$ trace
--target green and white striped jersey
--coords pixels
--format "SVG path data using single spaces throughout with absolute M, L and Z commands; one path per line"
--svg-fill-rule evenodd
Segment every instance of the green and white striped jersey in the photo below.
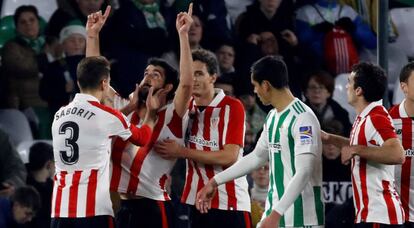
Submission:
M 315 115 L 311 109 L 298 99 L 296 97 L 283 111 L 278 112 L 274 109 L 269 112 L 264 125 L 264 129 L 256 147 L 266 151 L 269 155 L 269 168 L 270 181 L 265 211 L 263 214 L 262 220 L 270 214 L 275 205 L 282 197 L 285 193 L 286 188 L 293 177 L 298 167 L 295 166 L 295 155 L 306 153 L 310 153 L 315 154 L 316 158 L 312 175 L 304 190 L 290 207 L 286 211 L 280 221 L 280 227 L 292 227 L 319 226 L 324 224 L 324 206 L 322 202 L 322 144 L 320 136 L 320 125 Z

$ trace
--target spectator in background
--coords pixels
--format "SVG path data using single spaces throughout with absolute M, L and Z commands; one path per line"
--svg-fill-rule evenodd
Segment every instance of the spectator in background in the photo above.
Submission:
M 84 26 L 78 25 L 70 25 L 65 27 L 64 27 L 60 33 L 59 41 L 62 45 L 65 57 L 48 64 L 40 83 L 40 90 L 39 88 L 40 95 L 44 100 L 48 102 L 49 108 L 53 115 L 61 106 L 67 105 L 74 96 L 76 92 L 80 92 L 76 83 L 77 79 L 76 74 L 76 68 L 81 59 L 85 56 L 86 40 L 86 30 Z
M 194 0 L 194 12 L 198 17 L 203 24 L 204 36 L 202 41 L 203 47 L 210 50 L 214 50 L 218 48 L 223 42 L 227 42 L 232 41 L 231 26 L 230 22 L 228 20 L 228 16 L 226 6 L 224 0 L 213 0 L 215 1 L 207 0 Z
M 42 227 L 50 227 L 51 204 L 51 200 L 53 188 L 53 182 L 52 178 L 55 172 L 55 166 L 53 154 L 53 147 L 46 143 L 40 142 L 31 146 L 29 156 L 29 162 L 27 165 L 28 175 L 26 183 L 32 186 L 40 193 L 41 201 L 41 206 L 38 211 L 36 215 L 30 223 L 30 226 L 39 228 Z
M 192 16 L 193 22 L 191 25 L 190 30 L 188 35 L 189 37 L 189 41 L 191 50 L 202 48 L 200 43 L 203 37 L 203 25 L 198 16 L 193 14 Z M 170 50 L 162 55 L 162 58 L 166 61 L 172 66 L 177 69 L 179 68 L 179 53 L 178 48 L 180 47 L 176 44 L 179 42 L 175 42 L 172 46 L 171 50 Z
M 17 8 L 14 15 L 14 20 L 16 27 L 17 37 L 6 43 L 2 50 L 2 82 L 7 84 L 8 99 L 7 99 L 9 108 L 25 109 L 29 107 L 45 107 L 46 103 L 41 100 L 38 92 L 39 82 L 39 70 L 37 62 L 37 56 L 42 52 L 45 42 L 44 37 L 40 35 L 39 26 L 39 17 L 37 9 L 31 5 L 24 5 Z
M 300 56 L 307 51 L 302 51 L 298 44 L 296 37 L 293 32 L 287 32 L 289 37 L 278 39 L 271 30 L 262 32 L 257 36 L 251 36 L 243 46 L 236 68 L 241 72 L 245 73 L 241 75 L 242 78 L 240 87 L 241 87 L 242 92 L 247 93 L 251 92 L 253 88 L 250 82 L 249 66 L 262 57 L 269 55 L 281 56 L 288 67 L 289 75 L 289 86 L 292 93 L 297 97 L 301 97 L 302 91 L 301 92 L 302 78 L 301 72 L 297 69 L 307 69 L 308 67 L 303 65 L 300 59 L 306 59 L 307 62 L 313 62 L 312 58 L 307 58 Z M 282 48 L 280 44 L 289 41 L 290 51 Z
M 22 161 L 19 155 L 12 144 L 8 135 L 4 131 L 0 129 L 0 197 L 10 197 L 14 192 L 15 188 L 19 187 L 24 185 L 26 177 L 26 170 Z
M 49 21 L 45 32 L 47 36 L 52 36 L 58 38 L 61 31 L 68 23 L 75 20 L 79 20 L 82 24 L 86 24 L 87 18 L 88 15 L 98 11 L 105 8 L 107 4 L 104 4 L 105 0 L 69 0 L 62 7 L 62 5 L 54 12 Z
M 255 228 L 257 224 L 260 220 L 265 209 L 265 205 L 267 194 L 268 196 L 269 174 L 269 164 L 265 164 L 265 165 L 255 170 L 251 173 L 251 176 L 253 180 L 253 186 L 250 190 L 251 200 L 251 204 L 252 210 L 251 208 L 252 224 Z
M 234 48 L 231 44 L 225 43 L 224 42 L 216 51 L 216 55 L 219 65 L 220 73 L 222 74 L 219 76 L 224 76 L 224 74 L 229 74 L 235 72 L 234 64 L 235 60 L 235 52 Z
M 294 34 L 294 14 L 293 1 L 287 0 L 257 0 L 252 5 L 248 6 L 246 12 L 240 15 L 238 19 L 240 25 L 236 25 L 236 31 L 242 42 L 249 42 L 260 39 L 260 33 L 268 31 L 272 32 L 277 39 L 282 38 L 289 34 Z M 285 47 L 290 45 L 287 41 L 280 44 L 283 50 Z
M 348 137 L 350 132 L 351 126 L 348 116 L 348 112 L 343 108 L 335 101 L 332 98 L 334 90 L 334 80 L 328 72 L 324 71 L 320 71 L 311 73 L 309 78 L 306 84 L 305 95 L 306 99 L 305 103 L 313 110 L 319 121 L 322 124 L 330 122 L 333 120 L 336 120 L 340 122 L 342 126 L 342 131 L 338 134 L 344 136 Z
M 144 72 L 148 59 L 152 57 L 158 57 L 162 54 L 167 51 L 168 45 L 168 33 L 170 26 L 174 25 L 172 21 L 168 21 L 164 16 L 165 9 L 156 0 L 131 0 L 120 2 L 120 8 L 116 11 L 108 22 L 108 32 L 102 37 L 111 40 L 108 50 L 110 54 L 109 57 L 114 61 L 112 74 L 112 78 L 114 83 L 114 87 L 123 97 L 127 97 L 135 88 L 135 83 L 142 80 L 143 76 L 136 73 L 139 72 Z
M 376 49 L 376 37 L 369 25 L 365 23 L 361 17 L 350 6 L 337 3 L 337 0 L 317 0 L 315 4 L 309 4 L 302 7 L 297 10 L 297 15 L 296 19 L 298 40 L 301 44 L 309 47 L 315 56 L 315 59 L 320 60 L 319 65 L 325 67 L 332 73 L 336 75 L 340 73 L 346 73 L 350 72 L 350 64 L 342 68 L 336 69 L 335 64 L 328 60 L 333 58 L 327 58 L 333 53 L 339 55 L 350 62 L 358 63 L 358 56 L 353 55 L 354 51 L 358 52 L 361 48 Z M 329 48 L 329 43 L 326 37 L 332 30 L 334 26 L 339 27 L 348 34 L 351 38 L 348 43 L 348 39 L 344 38 L 342 49 L 333 49 Z M 343 49 L 348 50 L 343 52 Z
M 41 205 L 39 193 L 32 187 L 19 187 L 10 199 L 4 198 L 0 198 L 0 227 L 8 228 L 12 228 L 25 227 L 22 225 L 31 221 L 34 216 Z
M 219 77 L 217 77 L 216 82 L 215 80 L 214 87 L 217 88 L 222 89 L 225 95 L 233 97 L 235 97 L 235 93 L 234 82 L 231 78 Z
M 253 133 L 253 139 L 255 139 L 257 135 L 263 127 L 263 123 L 266 117 L 266 113 L 262 110 L 256 102 L 255 95 L 251 93 L 249 94 L 244 94 L 239 97 L 244 107 L 246 114 L 246 122 L 249 123 L 251 132 Z
M 352 227 L 354 218 L 354 212 L 352 198 L 352 191 L 350 165 L 342 165 L 340 156 L 341 152 L 340 147 L 330 144 L 323 144 L 322 158 L 323 172 L 323 197 L 325 205 L 325 209 L 326 227 Z M 326 122 L 321 125 L 321 129 L 329 133 L 336 134 L 343 134 L 343 125 L 338 120 L 331 120 L 333 121 Z

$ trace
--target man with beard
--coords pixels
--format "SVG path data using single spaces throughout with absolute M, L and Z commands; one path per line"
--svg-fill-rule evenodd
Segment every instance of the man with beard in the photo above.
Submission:
M 113 167 L 110 187 L 112 191 L 120 193 L 121 201 L 121 208 L 117 216 L 117 227 L 131 227 L 139 223 L 142 227 L 159 227 L 172 226 L 173 222 L 172 204 L 166 189 L 166 181 L 175 163 L 175 159 L 165 160 L 152 150 L 154 143 L 168 138 L 176 140 L 184 145 L 183 137 L 186 126 L 186 114 L 192 92 L 193 81 L 192 72 L 192 58 L 189 45 L 188 32 L 192 23 L 192 5 L 190 4 L 188 12 L 182 12 L 177 15 L 176 26 L 180 41 L 180 76 L 179 81 L 177 71 L 166 62 L 160 59 L 150 59 L 144 73 L 144 78 L 134 92 L 131 99 L 126 102 L 115 93 L 109 99 L 117 109 L 121 109 L 128 117 L 132 124 L 139 126 L 147 111 L 145 107 L 145 98 L 150 88 L 166 96 L 166 104 L 157 112 L 158 118 L 149 144 L 143 147 L 138 147 L 115 138 L 113 145 L 112 156 Z M 99 12 L 89 16 L 87 27 L 88 38 L 86 56 L 99 56 L 99 32 L 104 24 L 103 15 Z

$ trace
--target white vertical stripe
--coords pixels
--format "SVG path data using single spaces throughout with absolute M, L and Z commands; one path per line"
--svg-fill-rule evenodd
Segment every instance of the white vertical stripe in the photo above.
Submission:
M 86 215 L 86 211 L 87 193 L 87 184 L 80 184 L 78 189 L 77 212 L 77 216 L 82 217 L 83 217 Z M 81 172 L 80 183 L 88 183 L 88 180 L 91 173 L 90 170 L 86 170 Z
M 228 128 L 229 116 L 230 108 L 227 104 L 226 106 L 224 106 L 225 111 L 224 115 L 224 119 L 225 123 L 224 121 L 223 137 L 223 145 L 227 144 L 226 143 L 226 137 Z M 234 130 L 236 130 L 235 128 Z
M 65 186 L 62 190 L 61 207 L 60 213 L 60 217 L 68 217 L 68 209 L 70 193 L 70 186 L 72 185 L 73 173 L 68 173 L 65 177 Z
M 54 217 L 55 215 L 56 200 L 57 194 L 57 189 L 60 182 L 60 173 L 56 172 L 55 177 L 56 175 L 56 181 L 54 181 L 52 197 L 51 213 L 51 217 Z

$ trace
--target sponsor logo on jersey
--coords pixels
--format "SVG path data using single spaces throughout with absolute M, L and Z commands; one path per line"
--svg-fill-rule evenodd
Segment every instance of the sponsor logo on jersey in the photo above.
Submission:
M 269 143 L 269 147 L 271 151 L 276 153 L 280 152 L 281 148 L 281 147 L 280 143 Z
M 405 152 L 405 156 L 410 157 L 414 157 L 414 150 L 412 149 L 407 149 Z
M 301 126 L 299 129 L 300 139 L 301 145 L 313 144 L 312 143 L 312 127 L 310 126 Z
M 203 138 L 194 136 L 190 136 L 188 142 L 194 143 L 198 145 L 210 147 L 218 147 L 218 142 L 215 140 L 206 140 Z

